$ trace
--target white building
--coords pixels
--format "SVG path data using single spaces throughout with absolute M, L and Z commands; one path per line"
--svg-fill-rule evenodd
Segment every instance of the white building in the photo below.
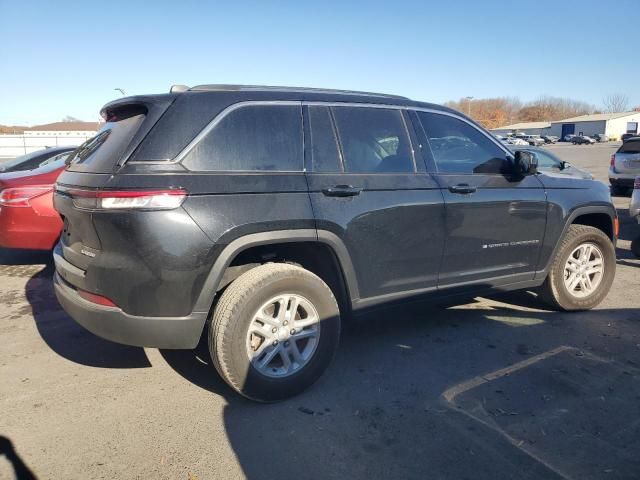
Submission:
M 0 158 L 12 158 L 48 147 L 64 146 L 68 145 L 73 146 L 78 146 L 83 143 L 88 139 L 94 136 L 101 126 L 99 122 L 57 122 L 55 123 L 37 126 L 25 129 L 22 133 L 8 134 L 0 134 Z
M 592 136 L 596 134 L 603 134 L 614 140 L 619 140 L 622 134 L 627 133 L 639 133 L 640 117 L 640 112 L 622 112 L 618 113 L 613 113 L 584 115 L 557 121 L 551 122 L 550 134 L 563 138 L 569 134 Z
M 490 131 L 493 133 L 499 135 L 506 136 L 512 134 L 543 135 L 548 134 L 551 126 L 551 122 L 522 122 L 497 128 Z

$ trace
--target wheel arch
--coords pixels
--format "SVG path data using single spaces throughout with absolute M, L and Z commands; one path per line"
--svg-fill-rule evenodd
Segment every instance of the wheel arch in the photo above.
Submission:
M 333 265 L 337 269 L 335 281 L 339 283 L 337 287 L 341 290 L 335 293 L 341 307 L 347 307 L 350 311 L 353 300 L 359 298 L 359 292 L 354 269 L 347 248 L 337 235 L 329 231 L 310 229 L 291 229 L 256 233 L 244 235 L 231 241 L 220 253 L 205 280 L 195 304 L 194 311 L 201 312 L 209 312 L 217 292 L 251 267 L 245 268 L 229 273 L 235 266 L 251 265 L 255 266 L 261 262 L 252 262 L 258 253 L 285 251 L 298 252 L 286 260 L 294 263 L 298 263 L 305 267 L 305 261 L 299 261 L 306 247 L 310 249 L 314 247 L 328 249 L 325 251 L 333 257 L 335 264 L 324 266 L 326 272 L 332 271 Z M 315 266 L 328 259 L 321 257 L 309 262 Z M 310 270 L 322 277 L 315 267 Z M 267 255 L 261 263 L 269 260 Z
M 570 226 L 576 224 L 590 226 L 597 228 L 607 235 L 615 247 L 616 238 L 614 230 L 617 217 L 613 205 L 591 205 L 579 207 L 571 211 L 566 218 L 563 229 L 558 237 L 551 253 L 547 260 L 543 270 L 536 274 L 536 278 L 539 278 L 540 274 L 546 275 L 550 269 L 559 247 Z

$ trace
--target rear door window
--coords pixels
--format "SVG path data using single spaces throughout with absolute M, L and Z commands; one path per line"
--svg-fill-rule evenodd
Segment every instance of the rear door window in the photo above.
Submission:
M 334 130 L 330 111 L 328 107 L 320 106 L 310 106 L 308 109 L 309 117 L 311 144 L 311 153 L 313 169 L 314 172 L 340 172 L 343 170 L 337 141 Z
M 428 139 L 437 168 L 439 173 L 464 174 L 503 174 L 508 173 L 510 165 L 506 153 L 502 150 L 480 130 L 461 120 L 448 115 L 418 111 L 417 113 Z
M 408 134 L 402 114 L 398 109 L 358 107 L 333 107 L 332 109 L 342 149 L 345 173 L 408 173 L 416 171 Z
M 192 171 L 303 171 L 302 105 L 246 105 L 232 111 L 224 116 L 184 157 L 183 165 Z

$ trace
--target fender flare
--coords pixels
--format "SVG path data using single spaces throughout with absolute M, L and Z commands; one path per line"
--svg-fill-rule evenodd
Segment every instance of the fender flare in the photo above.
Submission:
M 617 215 L 615 212 L 615 208 L 611 205 L 592 205 L 590 206 L 586 206 L 578 207 L 570 212 L 565 221 L 564 226 L 548 259 L 543 269 L 536 272 L 535 278 L 546 277 L 554 259 L 562 239 L 566 235 L 567 231 L 577 217 L 588 214 L 601 213 L 607 214 L 611 220 L 612 226 Z M 613 232 L 613 237 L 612 241 L 615 248 L 616 239 L 615 232 Z
M 209 312 L 214 298 L 225 271 L 235 257 L 244 250 L 257 246 L 280 243 L 317 242 L 327 245 L 331 248 L 336 257 L 343 274 L 348 296 L 353 300 L 359 298 L 359 292 L 354 268 L 348 251 L 342 240 L 338 236 L 331 232 L 323 230 L 307 229 L 290 229 L 255 233 L 246 235 L 233 240 L 225 247 L 217 258 L 206 279 L 197 298 L 193 312 Z

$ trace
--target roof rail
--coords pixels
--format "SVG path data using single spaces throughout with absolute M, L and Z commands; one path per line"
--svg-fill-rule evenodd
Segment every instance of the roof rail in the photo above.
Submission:
M 280 92 L 303 93 L 321 93 L 345 95 L 360 96 L 370 96 L 408 100 L 408 98 L 403 96 L 387 94 L 358 91 L 319 88 L 303 87 L 270 86 L 248 85 L 217 84 L 207 84 L 195 86 L 189 89 L 191 91 L 263 91 Z

